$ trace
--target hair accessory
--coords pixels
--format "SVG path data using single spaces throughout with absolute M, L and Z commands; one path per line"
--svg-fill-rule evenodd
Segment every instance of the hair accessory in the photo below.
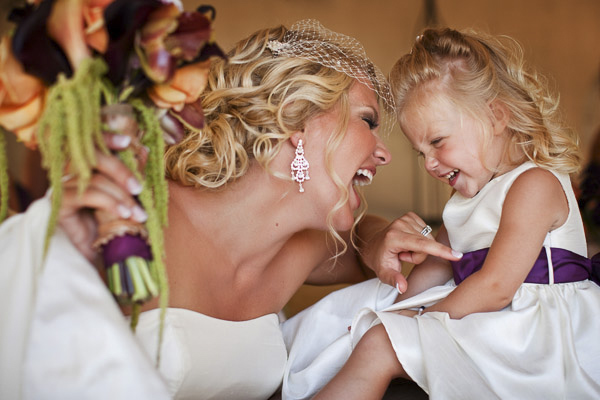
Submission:
M 329 30 L 314 19 L 308 19 L 295 22 L 286 33 L 281 41 L 272 40 L 267 43 L 267 47 L 272 51 L 274 57 L 284 56 L 302 58 L 339 71 L 353 78 L 366 85 L 376 93 L 381 104 L 380 117 L 380 132 L 389 133 L 396 122 L 395 111 L 395 102 L 389 85 L 385 76 L 372 62 L 368 57 L 362 45 L 354 38 Z
M 309 169 L 309 163 L 304 156 L 304 150 L 302 140 L 300 139 L 296 148 L 295 153 L 295 157 L 291 164 L 291 174 L 293 180 L 299 183 L 299 192 L 305 192 L 302 184 L 305 180 L 309 180 L 310 178 L 308 171 Z
M 432 232 L 432 230 L 431 226 L 427 225 L 421 230 L 420 234 L 424 236 L 426 236 Z
M 273 57 L 277 57 L 282 49 L 289 47 L 289 43 L 284 43 L 277 40 L 271 40 L 267 43 L 266 47 L 273 53 Z

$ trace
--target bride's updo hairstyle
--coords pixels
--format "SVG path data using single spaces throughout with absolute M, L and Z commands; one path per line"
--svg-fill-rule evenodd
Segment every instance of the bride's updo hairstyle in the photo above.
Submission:
M 508 150 L 514 164 L 519 164 L 528 159 L 541 167 L 567 173 L 577 172 L 580 164 L 580 155 L 575 134 L 564 126 L 558 111 L 558 97 L 549 91 L 546 79 L 526 66 L 521 46 L 513 39 L 503 36 L 496 37 L 472 31 L 458 31 L 447 28 L 425 30 L 416 40 L 409 54 L 404 55 L 394 66 L 390 75 L 390 82 L 395 98 L 400 125 L 404 124 L 403 113 L 407 106 L 421 106 L 428 95 L 442 97 L 483 124 L 483 120 L 490 117 L 490 103 L 496 100 L 503 104 L 509 112 L 508 128 L 511 146 Z
M 166 154 L 167 176 L 185 185 L 212 188 L 217 188 L 244 175 L 253 157 L 266 169 L 284 142 L 295 132 L 303 129 L 308 119 L 340 107 L 340 124 L 330 139 L 326 155 L 327 162 L 343 138 L 349 118 L 348 92 L 352 84 L 357 80 L 367 85 L 376 92 L 388 112 L 393 110 L 391 92 L 385 78 L 368 59 L 361 45 L 354 39 L 328 30 L 313 19 L 297 22 L 290 30 L 282 26 L 258 31 L 238 43 L 227 55 L 227 60 L 214 60 L 209 73 L 207 88 L 202 96 L 202 106 L 205 116 L 205 124 L 201 132 L 189 132 L 182 142 L 169 148 Z M 343 193 L 347 191 L 331 167 L 329 172 Z
M 302 130 L 309 119 L 334 110 L 339 111 L 339 124 L 329 139 L 325 151 L 325 160 L 328 173 L 342 195 L 328 215 L 327 222 L 335 242 L 346 248 L 345 243 L 333 228 L 333 215 L 348 201 L 349 193 L 346 185 L 334 170 L 331 161 L 347 130 L 349 118 L 349 105 L 348 94 L 351 86 L 357 82 L 364 84 L 374 91 L 380 104 L 380 133 L 389 133 L 395 120 L 393 98 L 388 82 L 382 73 L 368 58 L 361 44 L 353 38 L 328 30 L 315 20 L 304 20 L 296 23 L 289 29 L 282 26 L 258 31 L 238 43 L 227 55 L 227 60 L 216 60 L 211 66 L 206 91 L 201 95 L 205 119 L 204 128 L 198 132 L 189 132 L 181 142 L 169 148 L 165 154 L 167 176 L 183 185 L 210 188 L 219 188 L 244 175 L 252 158 L 269 172 L 269 165 L 285 142 L 295 132 Z M 359 221 L 367 207 L 363 200 L 355 224 Z M 290 175 L 274 174 L 280 178 L 291 180 Z

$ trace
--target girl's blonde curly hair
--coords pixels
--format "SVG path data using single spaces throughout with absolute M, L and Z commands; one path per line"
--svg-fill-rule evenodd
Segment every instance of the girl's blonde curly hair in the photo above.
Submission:
M 403 124 L 403 112 L 409 102 L 420 98 L 418 89 L 437 85 L 449 99 L 463 111 L 482 121 L 489 112 L 491 102 L 497 100 L 507 108 L 510 116 L 507 128 L 510 135 L 512 164 L 520 164 L 527 158 L 540 167 L 566 173 L 576 173 L 580 166 L 581 158 L 576 135 L 563 124 L 558 108 L 558 97 L 549 91 L 547 79 L 527 67 L 524 60 L 522 47 L 514 40 L 505 36 L 496 37 L 472 31 L 458 31 L 447 28 L 425 30 L 416 40 L 410 52 L 397 61 L 390 74 L 390 81 L 395 98 L 399 120 Z

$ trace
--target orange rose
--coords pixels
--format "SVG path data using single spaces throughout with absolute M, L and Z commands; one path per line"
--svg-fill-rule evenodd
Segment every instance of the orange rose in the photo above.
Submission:
M 49 18 L 47 27 L 49 35 L 60 45 L 67 55 L 73 69 L 77 69 L 82 60 L 91 56 L 90 47 L 100 52 L 105 52 L 108 41 L 108 35 L 104 26 L 103 11 L 113 0 L 56 0 Z M 77 15 L 81 16 L 79 18 L 73 17 Z
M 43 111 L 46 92 L 45 88 L 40 80 L 26 73 L 20 63 L 14 57 L 11 50 L 10 37 L 4 36 L 0 43 L 0 125 L 6 129 L 16 134 L 19 140 L 24 142 L 27 147 L 34 148 L 36 144 L 35 133 L 38 121 Z
M 148 95 L 158 107 L 166 109 L 172 109 L 176 111 L 181 111 L 185 104 L 192 103 L 197 100 L 207 84 L 207 77 L 210 66 L 210 60 L 203 61 L 181 67 L 176 70 L 173 78 L 167 83 L 161 84 L 157 84 L 148 89 Z
M 106 51 L 108 43 L 108 34 L 105 28 L 103 13 L 105 8 L 115 0 L 87 0 L 83 7 L 83 16 L 85 24 L 85 40 L 87 44 L 98 52 L 103 53 Z

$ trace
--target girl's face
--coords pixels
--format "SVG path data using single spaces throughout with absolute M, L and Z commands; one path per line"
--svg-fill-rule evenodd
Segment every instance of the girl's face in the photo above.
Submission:
M 424 101 L 419 104 L 408 104 L 401 116 L 401 128 L 415 150 L 424 157 L 425 168 L 431 176 L 451 186 L 462 195 L 469 198 L 474 196 L 494 177 L 507 171 L 502 163 L 505 146 L 504 128 L 498 124 L 494 127 L 490 118 L 483 119 L 492 133 L 490 140 L 484 143 L 484 127 L 480 121 L 463 112 L 446 98 L 424 94 Z
M 357 82 L 349 89 L 349 118 L 347 132 L 331 157 L 330 166 L 349 192 L 349 198 L 342 208 L 335 212 L 333 222 L 334 228 L 339 231 L 349 230 L 354 222 L 354 212 L 360 207 L 360 198 L 354 186 L 370 184 L 376 172 L 377 166 L 388 164 L 391 159 L 390 153 L 377 134 L 379 121 L 379 106 L 374 92 L 366 86 Z M 305 182 L 305 195 L 309 194 L 320 224 L 343 195 L 328 172 L 324 149 L 328 148 L 328 141 L 339 124 L 340 112 L 338 108 L 330 112 L 311 119 L 305 126 L 305 155 L 310 164 L 310 181 Z

